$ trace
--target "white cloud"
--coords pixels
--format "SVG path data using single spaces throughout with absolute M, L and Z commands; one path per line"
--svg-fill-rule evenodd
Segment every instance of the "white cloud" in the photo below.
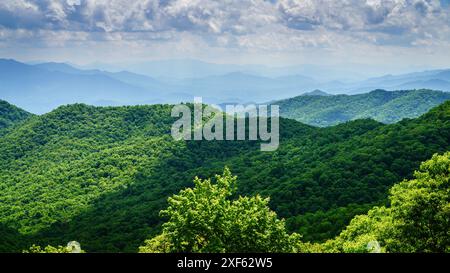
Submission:
M 313 31 L 323 29 L 345 35 L 360 37 L 368 35 L 371 41 L 378 41 L 374 35 L 380 35 L 381 41 L 397 40 L 397 36 L 409 36 L 408 42 L 412 44 L 416 39 L 422 40 L 428 36 L 432 39 L 448 39 L 450 11 L 443 8 L 439 0 L 284 0 L 274 1 L 252 0 L 235 1 L 229 0 L 214 1 L 210 0 L 143 0 L 139 1 L 121 0 L 46 0 L 40 1 L 18 0 L 5 0 L 0 3 L 0 13 L 5 18 L 0 23 L 3 28 L 14 29 L 99 32 L 162 32 L 166 31 L 191 32 L 209 39 L 211 35 L 230 33 L 236 36 L 270 31 L 281 27 L 298 31 L 295 35 L 302 35 L 306 31 Z
M 157 47 L 164 44 L 171 45 L 175 43 L 181 44 L 188 48 L 194 48 L 199 45 L 220 50 L 227 48 L 258 51 L 283 51 L 294 52 L 309 48 L 326 49 L 331 52 L 359 45 L 363 48 L 386 46 L 391 47 L 430 48 L 434 46 L 445 47 L 450 43 L 450 7 L 442 4 L 448 0 L 240 0 L 138 0 L 1 0 L 0 5 L 0 42 L 2 47 L 34 44 L 40 47 L 48 46 L 69 47 L 77 43 L 97 43 L 120 42 L 128 44 L 132 43 L 134 47 Z
M 305 30 L 313 30 L 321 28 L 347 35 L 361 38 L 368 37 L 368 42 L 376 42 L 409 45 L 413 45 L 414 41 L 426 38 L 433 39 L 449 39 L 450 12 L 447 8 L 443 8 L 439 0 L 368 0 L 364 1 L 358 0 L 330 1 L 324 0 L 280 0 L 277 5 L 287 26 L 291 28 Z

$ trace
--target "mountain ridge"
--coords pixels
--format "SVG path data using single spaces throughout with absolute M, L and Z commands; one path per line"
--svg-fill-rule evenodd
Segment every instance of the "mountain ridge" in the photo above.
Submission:
M 0 101 L 0 133 L 1 135 L 1 131 L 25 120 L 32 116 L 34 115 L 30 113 L 11 104 L 5 101 L 1 100 Z
M 417 90 L 387 91 L 379 89 L 365 94 L 349 95 L 319 96 L 299 96 L 285 100 L 277 101 L 272 103 L 280 106 L 280 115 L 284 117 L 295 119 L 304 123 L 317 126 L 329 126 L 351 120 L 363 118 L 371 118 L 384 123 L 394 123 L 399 121 L 404 118 L 415 118 L 425 113 L 432 108 L 450 99 L 450 93 L 440 91 L 428 90 Z
M 30 112 L 41 114 L 49 111 L 61 105 L 79 102 L 96 105 L 124 105 L 170 103 L 192 102 L 194 97 L 202 97 L 205 103 L 221 104 L 229 101 L 244 102 L 253 101 L 259 103 L 282 100 L 297 96 L 307 90 L 323 90 L 332 95 L 346 93 L 351 94 L 364 93 L 379 88 L 387 90 L 401 90 L 423 88 L 450 91 L 450 74 L 448 69 L 433 70 L 407 74 L 386 76 L 359 81 L 328 80 L 317 80 L 316 78 L 298 73 L 302 71 L 293 70 L 291 74 L 282 74 L 270 77 L 247 70 L 237 69 L 241 66 L 229 66 L 219 74 L 214 73 L 203 76 L 188 78 L 158 77 L 121 70 L 114 72 L 96 69 L 84 69 L 64 63 L 48 62 L 49 63 L 26 64 L 9 59 L 0 59 L 0 98 L 8 101 Z M 173 69 L 181 69 L 182 67 L 173 67 Z
M 142 88 L 131 86 L 123 82 L 101 74 L 83 74 L 66 73 L 58 71 L 51 71 L 33 66 L 13 61 L 0 60 L 0 79 L 3 83 L 0 87 L 0 92 L 1 98 L 29 111 L 36 113 L 41 113 L 50 111 L 60 105 L 79 102 L 93 103 L 93 102 L 107 97 L 125 104 L 134 103 L 132 97 L 142 97 L 150 99 L 156 97 L 155 92 L 146 90 Z

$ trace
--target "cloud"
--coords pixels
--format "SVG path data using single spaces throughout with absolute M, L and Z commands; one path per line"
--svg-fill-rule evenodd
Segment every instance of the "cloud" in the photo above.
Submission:
M 269 2 L 261 1 L 227 1 L 193 0 L 143 0 L 139 1 L 119 0 L 108 1 L 104 0 L 95 1 L 91 0 L 48 0 L 38 1 L 16 0 L 5 0 L 0 3 L 0 11 L 3 16 L 0 25 L 7 28 L 45 29 L 49 30 L 96 31 L 112 32 L 163 31 L 172 30 L 216 33 L 231 32 L 238 34 L 250 28 L 261 26 L 276 20 L 276 11 Z
M 362 44 L 375 46 L 428 47 L 435 45 L 448 45 L 450 41 L 450 13 L 449 0 L 240 0 L 74 0 L 1 0 L 0 5 L 0 43 L 2 47 L 33 43 L 37 46 L 62 46 L 85 42 L 108 42 L 141 43 L 145 45 L 157 43 L 181 43 L 189 47 L 200 44 L 220 48 L 236 48 L 283 51 L 293 51 L 305 48 L 327 48 L 331 50 L 355 44 Z
M 442 5 L 442 1 L 434 0 L 368 0 L 364 1 L 356 0 L 337 1 L 315 0 L 280 0 L 277 4 L 285 24 L 290 28 L 302 30 L 315 30 L 321 28 L 362 38 L 366 36 L 372 39 L 374 35 L 378 35 L 378 41 L 386 42 L 390 39 L 394 42 L 403 40 L 406 44 L 410 44 L 417 39 L 421 39 L 427 36 L 437 39 L 448 39 L 450 20 L 449 8 Z

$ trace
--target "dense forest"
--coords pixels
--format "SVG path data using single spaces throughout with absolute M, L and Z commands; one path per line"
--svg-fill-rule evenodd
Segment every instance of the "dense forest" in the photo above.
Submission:
M 330 126 L 352 120 L 366 118 L 370 118 L 383 123 L 394 123 L 406 118 L 415 118 L 427 112 L 432 108 L 450 99 L 450 93 L 446 92 L 436 91 L 423 89 L 421 90 L 387 91 L 383 90 L 377 90 L 367 93 L 355 95 L 338 95 L 332 96 L 317 90 L 313 92 L 292 98 L 275 102 L 273 103 L 280 106 L 280 112 L 283 117 L 294 119 L 306 124 L 317 126 Z
M 450 151 L 442 155 L 435 154 L 431 159 L 421 164 L 420 169 L 414 173 L 414 179 L 401 181 L 390 189 L 388 206 L 375 207 L 367 213 L 354 217 L 348 226 L 338 236 L 323 243 L 304 242 L 300 234 L 287 232 L 284 219 L 280 219 L 268 206 L 270 198 L 264 198 L 259 195 L 235 197 L 237 177 L 232 175 L 227 166 L 222 175 L 217 175 L 213 178 L 203 179 L 196 177 L 192 188 L 187 188 L 168 198 L 168 207 L 159 213 L 168 220 L 162 226 L 162 233 L 145 241 L 138 251 L 142 253 L 260 253 L 336 253 L 427 252 L 441 253 L 450 251 L 450 237 L 448 236 L 450 213 L 448 209 L 450 202 L 449 195 Z M 79 242 L 71 241 L 65 246 L 32 246 L 23 252 L 30 253 L 84 253 Z
M 304 242 L 311 242 L 311 247 L 323 248 L 322 243 L 340 234 L 355 215 L 366 213 L 374 206 L 389 205 L 388 191 L 396 182 L 413 178 L 413 171 L 434 154 L 447 152 L 450 147 L 450 102 L 446 102 L 416 119 L 405 119 L 397 123 L 386 125 L 370 119 L 350 121 L 333 127 L 317 128 L 289 119 L 280 119 L 280 147 L 276 152 L 261 153 L 257 142 L 243 141 L 197 141 L 175 142 L 170 135 L 170 128 L 175 119 L 170 116 L 171 105 L 111 107 L 96 107 L 78 104 L 61 107 L 45 115 L 28 117 L 0 137 L 0 231 L 3 236 L 0 242 L 0 251 L 20 251 L 32 245 L 57 245 L 77 239 L 87 252 L 136 252 L 146 239 L 156 236 L 164 230 L 159 212 L 168 206 L 167 198 L 184 188 L 194 186 L 193 178 L 205 179 L 223 171 L 227 165 L 233 174 L 239 177 L 231 197 L 260 195 L 260 206 L 266 205 L 284 219 L 287 232 L 301 234 Z

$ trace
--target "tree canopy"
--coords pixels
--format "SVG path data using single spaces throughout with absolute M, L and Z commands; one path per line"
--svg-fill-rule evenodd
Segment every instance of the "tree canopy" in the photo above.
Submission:
M 335 239 L 325 243 L 323 251 L 354 252 L 366 252 L 371 250 L 367 247 L 370 242 L 378 242 L 382 251 L 391 252 L 450 252 L 450 181 L 449 177 L 450 171 L 450 151 L 442 155 L 435 155 L 429 160 L 422 164 L 419 170 L 414 173 L 414 179 L 404 181 L 395 185 L 391 188 L 389 197 L 390 207 L 375 207 L 366 214 L 355 217 L 344 231 Z
M 146 241 L 145 245 L 139 248 L 141 252 L 189 252 L 222 253 L 229 252 L 233 253 L 256 252 L 296 252 L 296 242 L 298 242 L 299 234 L 288 234 L 283 220 L 279 220 L 274 212 L 268 207 L 269 199 L 260 196 L 231 198 L 235 192 L 236 186 L 236 177 L 232 175 L 227 167 L 222 175 L 217 175 L 215 184 L 211 179 L 203 179 L 195 178 L 193 188 L 184 189 L 178 194 L 168 198 L 169 207 L 161 211 L 161 215 L 169 219 L 163 225 L 162 233 L 150 240 Z

